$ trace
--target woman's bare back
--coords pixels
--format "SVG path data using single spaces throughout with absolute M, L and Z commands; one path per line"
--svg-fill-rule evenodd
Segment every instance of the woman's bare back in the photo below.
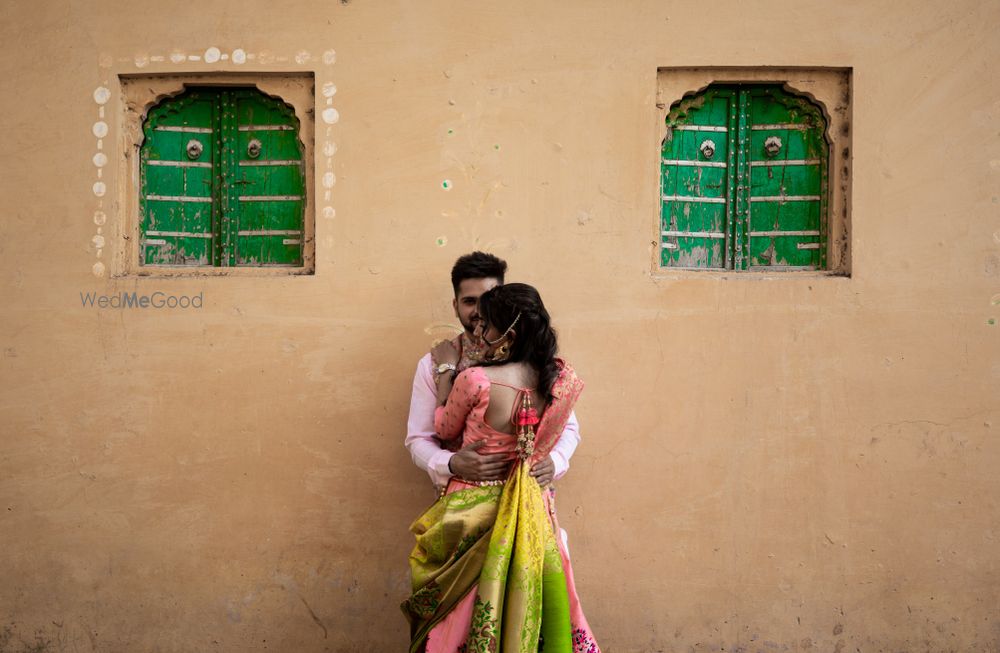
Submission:
M 512 434 L 516 431 L 511 421 L 514 409 L 514 404 L 518 397 L 520 388 L 529 389 L 531 399 L 539 415 L 543 413 L 546 403 L 542 396 L 537 392 L 538 374 L 530 365 L 524 362 L 519 362 L 493 366 L 486 366 L 482 368 L 491 381 L 488 407 L 484 417 L 487 424 L 496 431 Z

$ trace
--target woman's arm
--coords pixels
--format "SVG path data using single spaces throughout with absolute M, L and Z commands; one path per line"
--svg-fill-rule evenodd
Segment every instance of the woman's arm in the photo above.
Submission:
M 462 372 L 454 379 L 454 383 L 449 379 L 441 379 L 438 384 L 439 396 L 446 390 L 450 388 L 450 393 L 446 397 L 446 403 L 437 407 L 435 411 L 435 429 L 439 438 L 443 440 L 449 440 L 461 436 L 465 429 L 466 420 L 469 414 L 479 402 L 483 389 L 481 369 L 471 368 Z

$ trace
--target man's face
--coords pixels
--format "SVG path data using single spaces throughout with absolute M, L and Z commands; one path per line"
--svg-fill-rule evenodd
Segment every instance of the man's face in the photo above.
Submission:
M 498 285 L 498 279 L 491 277 L 484 278 L 466 279 L 460 282 L 457 295 L 453 301 L 456 315 L 467 333 L 472 336 L 479 322 L 478 303 L 479 297 L 485 292 Z

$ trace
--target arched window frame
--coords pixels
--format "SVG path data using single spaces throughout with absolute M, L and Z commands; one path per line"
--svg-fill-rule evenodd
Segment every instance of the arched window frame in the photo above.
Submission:
M 851 70 L 844 68 L 661 68 L 658 72 L 657 104 L 660 126 L 657 152 L 658 156 L 657 213 L 654 256 L 652 274 L 658 277 L 674 277 L 692 274 L 731 274 L 735 272 L 754 272 L 757 276 L 773 273 L 782 276 L 808 275 L 849 276 L 851 271 L 851 226 L 850 203 L 851 181 Z M 826 123 L 823 135 L 829 148 L 826 164 L 826 190 L 820 192 L 826 204 L 823 226 L 822 263 L 815 266 L 739 266 L 731 239 L 725 242 L 730 257 L 724 265 L 711 267 L 683 266 L 672 267 L 663 265 L 663 216 L 664 202 L 662 198 L 663 166 L 662 144 L 667 134 L 669 111 L 683 102 L 711 89 L 715 85 L 771 86 L 807 102 L 816 109 Z M 734 183 L 731 192 L 734 201 L 740 184 Z M 737 224 L 732 224 L 734 235 Z M 738 102 L 733 106 L 739 112 Z
M 112 243 L 110 267 L 116 276 L 279 276 L 313 274 L 315 269 L 315 208 L 314 115 L 315 111 L 314 78 L 312 73 L 253 74 L 120 75 L 124 109 L 122 131 L 124 157 L 121 162 L 124 169 L 121 176 L 126 182 L 120 189 L 119 203 L 123 210 L 123 222 L 113 226 L 108 240 Z M 302 207 L 301 258 L 299 264 L 257 265 L 147 265 L 141 260 L 143 235 L 142 220 L 142 147 L 145 140 L 144 125 L 151 111 L 165 100 L 181 96 L 189 90 L 205 87 L 243 89 L 252 89 L 287 106 L 298 123 L 297 137 L 302 147 L 302 175 L 305 200 Z M 290 240 L 297 235 L 288 234 Z

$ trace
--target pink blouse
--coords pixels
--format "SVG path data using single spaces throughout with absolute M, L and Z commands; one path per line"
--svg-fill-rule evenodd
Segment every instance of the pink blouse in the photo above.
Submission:
M 463 435 L 462 446 L 481 441 L 486 441 L 485 445 L 478 451 L 483 454 L 507 453 L 510 460 L 516 458 L 516 435 L 498 431 L 485 422 L 485 414 L 489 405 L 491 380 L 481 367 L 471 367 L 457 375 L 446 405 L 437 407 L 435 413 L 434 425 L 439 438 L 449 440 Z

